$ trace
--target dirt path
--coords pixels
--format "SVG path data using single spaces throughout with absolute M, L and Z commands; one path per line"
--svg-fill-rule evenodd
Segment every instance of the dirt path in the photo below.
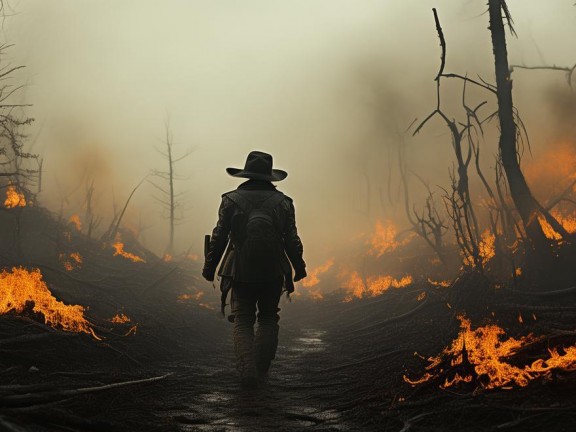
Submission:
M 343 420 L 337 410 L 326 406 L 331 394 L 338 390 L 338 383 L 327 382 L 321 371 L 332 358 L 332 348 L 326 339 L 328 329 L 301 327 L 295 321 L 284 321 L 282 325 L 278 353 L 268 382 L 256 390 L 241 390 L 233 366 L 231 329 L 229 325 L 224 340 L 214 346 L 213 352 L 204 352 L 202 358 L 191 360 L 189 365 L 181 365 L 174 368 L 171 386 L 179 388 L 171 405 L 163 413 L 168 423 L 176 423 L 179 431 L 292 431 L 310 428 L 317 431 L 362 430 Z

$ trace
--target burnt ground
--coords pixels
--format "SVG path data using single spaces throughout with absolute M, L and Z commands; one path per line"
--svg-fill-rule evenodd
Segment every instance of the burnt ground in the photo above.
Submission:
M 490 320 L 502 326 L 511 337 L 532 333 L 545 336 L 513 359 L 523 365 L 545 355 L 549 346 L 566 346 L 575 344 L 576 303 L 573 289 L 543 296 L 496 289 L 478 274 L 463 275 L 449 288 L 436 287 L 418 280 L 406 288 L 392 289 L 377 297 L 342 304 L 340 295 L 317 302 L 296 297 L 292 302 L 282 301 L 280 345 L 269 381 L 256 391 L 241 390 L 234 369 L 230 323 L 197 301 L 178 302 L 179 295 L 209 288 L 202 300 L 208 303 L 217 299 L 217 292 L 200 280 L 198 263 L 168 263 L 146 254 L 147 263 L 133 264 L 112 255 L 107 247 L 73 236 L 64 247 L 82 252 L 85 266 L 72 272 L 63 271 L 53 250 L 59 239 L 44 233 L 57 231 L 48 220 L 25 229 L 17 256 L 6 249 L 0 258 L 3 269 L 18 264 L 40 268 L 53 294 L 67 302 L 90 306 L 87 313 L 101 342 L 88 335 L 64 333 L 41 324 L 38 316 L 9 314 L 0 317 L 0 431 L 333 431 L 408 431 L 483 430 L 576 431 L 576 373 L 556 371 L 546 379 L 538 379 L 525 388 L 485 390 L 477 383 L 442 391 L 437 381 L 413 387 L 404 382 L 403 376 L 420 377 L 426 364 L 415 352 L 425 357 L 438 354 L 459 332 L 458 311 L 466 310 L 475 327 Z M 120 310 L 132 318 L 131 324 L 112 324 L 107 320 Z M 519 313 L 525 318 L 521 325 L 518 320 Z M 136 323 L 136 333 L 129 330 Z M 425 291 L 425 299 L 417 299 Z

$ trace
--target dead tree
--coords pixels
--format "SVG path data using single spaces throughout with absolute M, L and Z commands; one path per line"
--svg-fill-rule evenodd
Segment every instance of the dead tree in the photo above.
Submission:
M 178 209 L 183 213 L 182 202 L 183 192 L 176 192 L 175 187 L 175 181 L 185 179 L 176 173 L 175 167 L 177 163 L 189 156 L 193 150 L 188 151 L 180 157 L 175 157 L 173 153 L 173 138 L 168 124 L 165 124 L 165 131 L 166 135 L 165 140 L 166 151 L 155 149 L 166 159 L 167 165 L 167 171 L 157 170 L 152 170 L 152 175 L 164 181 L 165 185 L 161 186 L 152 181 L 148 182 L 159 191 L 161 195 L 154 197 L 164 208 L 167 212 L 167 217 L 169 221 L 169 238 L 168 245 L 166 249 L 166 254 L 172 254 L 174 249 L 174 244 L 175 226 L 178 220 L 182 220 L 182 214 L 177 214 Z
M 479 248 L 480 236 L 477 218 L 471 200 L 469 186 L 468 168 L 472 158 L 471 131 L 474 127 L 471 120 L 475 119 L 481 127 L 478 117 L 477 112 L 486 102 L 479 103 L 473 110 L 466 105 L 465 101 L 466 83 L 471 82 L 478 83 L 468 78 L 453 74 L 444 74 L 446 51 L 446 44 L 443 32 L 435 9 L 433 9 L 436 25 L 441 47 L 441 62 L 439 71 L 435 79 L 437 91 L 437 102 L 436 107 L 415 129 L 413 135 L 417 135 L 427 122 L 435 116 L 440 116 L 450 131 L 453 149 L 456 157 L 456 168 L 451 174 L 452 191 L 445 193 L 445 200 L 447 211 L 452 220 L 458 243 L 467 261 L 471 261 L 476 268 L 482 269 L 482 261 Z M 463 105 L 466 111 L 467 123 L 459 123 L 454 119 L 450 119 L 441 108 L 440 86 L 442 77 L 458 77 L 464 81 L 463 96 Z M 463 145 L 467 142 L 467 149 L 463 149 Z
M 511 31 L 515 35 L 510 13 L 504 0 L 489 0 L 488 4 L 489 8 L 490 26 L 493 50 L 495 60 L 496 92 L 498 103 L 498 117 L 500 129 L 499 150 L 503 168 L 506 174 L 511 197 L 520 216 L 527 237 L 534 251 L 539 255 L 549 255 L 551 242 L 545 235 L 539 218 L 543 217 L 562 238 L 568 239 L 569 235 L 561 224 L 546 211 L 537 201 L 532 194 L 520 167 L 517 142 L 518 131 L 515 119 L 512 95 L 512 82 L 509 68 L 503 14 L 506 18 Z

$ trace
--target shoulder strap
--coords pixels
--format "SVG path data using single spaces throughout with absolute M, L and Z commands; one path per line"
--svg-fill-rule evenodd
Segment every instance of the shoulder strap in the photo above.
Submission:
M 285 196 L 283 193 L 279 192 L 274 192 L 270 197 L 266 198 L 266 200 L 261 204 L 261 208 L 273 209 L 274 208 L 284 200 Z
M 236 204 L 237 204 L 244 213 L 248 212 L 252 207 L 252 203 L 245 197 L 237 191 L 236 190 L 226 194 L 226 196 L 230 199 Z

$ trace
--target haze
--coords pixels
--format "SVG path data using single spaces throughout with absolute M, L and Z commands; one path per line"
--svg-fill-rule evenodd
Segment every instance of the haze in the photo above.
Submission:
M 396 147 L 402 134 L 408 147 L 410 166 L 432 185 L 448 185 L 448 170 L 453 158 L 447 129 L 434 122 L 413 139 L 405 130 L 415 118 L 423 119 L 435 106 L 434 78 L 438 69 L 440 51 L 431 9 L 437 7 L 448 44 L 447 71 L 493 80 L 493 64 L 485 1 L 332 1 L 208 1 L 29 0 L 10 3 L 15 14 L 4 21 L 4 40 L 16 45 L 6 53 L 13 64 L 26 64 L 17 79 L 28 84 L 18 101 L 34 104 L 28 114 L 37 120 L 30 131 L 32 150 L 45 158 L 44 189 L 38 200 L 56 212 L 64 201 L 65 214 L 78 212 L 83 198 L 85 172 L 95 179 L 99 213 L 109 216 L 114 198 L 120 206 L 133 187 L 152 169 L 165 169 L 165 162 L 154 148 L 162 148 L 168 120 L 177 155 L 193 150 L 176 168 L 185 177 L 176 187 L 185 193 L 185 218 L 178 227 L 176 249 L 201 253 L 202 238 L 215 224 L 220 195 L 240 183 L 224 173 L 227 166 L 242 167 L 247 153 L 256 149 L 273 153 L 276 166 L 290 172 L 279 188 L 295 199 L 298 224 L 310 265 L 318 265 L 351 239 L 370 229 L 378 218 L 402 220 L 396 176 L 388 188 L 388 166 L 397 166 Z M 511 64 L 572 66 L 576 61 L 576 8 L 573 0 L 508 0 L 519 38 L 508 37 Z M 558 125 L 557 97 L 574 98 L 562 72 L 516 71 L 514 75 L 515 100 L 528 127 L 535 156 L 574 128 L 569 122 Z M 129 223 L 150 226 L 143 234 L 147 246 L 161 254 L 166 245 L 167 224 L 148 184 L 138 191 L 130 208 Z M 447 108 L 459 115 L 461 84 L 455 82 L 443 97 Z M 489 167 L 495 153 L 495 133 L 486 138 L 486 163 Z M 471 91 L 471 98 L 491 100 L 489 95 Z

